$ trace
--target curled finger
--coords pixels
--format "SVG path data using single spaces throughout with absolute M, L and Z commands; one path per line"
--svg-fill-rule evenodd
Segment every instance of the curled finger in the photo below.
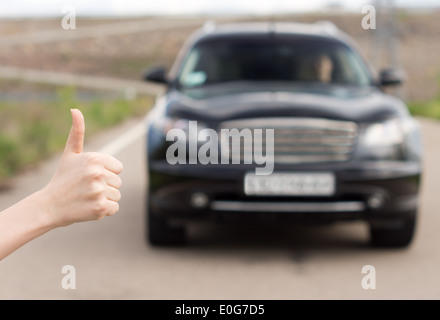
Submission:
M 110 171 L 106 170 L 105 175 L 105 177 L 107 185 L 117 189 L 121 188 L 122 184 L 122 181 L 120 177 L 116 174 Z
M 112 201 L 117 202 L 121 199 L 121 194 L 119 190 L 113 187 L 109 186 L 107 186 L 105 190 L 105 195 L 107 199 Z

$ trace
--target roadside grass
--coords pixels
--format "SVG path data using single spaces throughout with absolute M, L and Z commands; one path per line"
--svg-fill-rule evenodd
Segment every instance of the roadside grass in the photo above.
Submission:
M 64 146 L 71 127 L 71 121 L 70 108 L 79 108 L 84 115 L 86 126 L 86 139 L 101 130 L 117 124 L 130 117 L 144 116 L 153 104 L 155 98 L 147 96 L 139 96 L 133 99 L 128 99 L 124 97 L 100 99 L 85 101 L 77 100 L 76 89 L 71 87 L 56 88 L 56 101 L 48 102 L 37 102 L 33 101 L 19 102 L 0 102 L 0 185 L 12 176 L 28 167 L 33 166 L 56 152 L 60 151 Z
M 408 103 L 408 107 L 411 114 L 415 116 L 430 118 L 438 120 L 440 120 L 440 97 L 437 98 L 426 102 L 412 102 Z
M 414 101 L 408 103 L 408 109 L 412 115 L 422 117 L 440 120 L 440 93 L 436 97 L 431 100 L 425 101 Z M 440 74 L 437 78 L 438 90 L 440 92 Z

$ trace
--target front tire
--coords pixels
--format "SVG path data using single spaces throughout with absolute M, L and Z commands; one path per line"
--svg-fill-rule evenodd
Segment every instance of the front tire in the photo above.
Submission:
M 181 245 L 186 242 L 185 232 L 185 228 L 182 226 L 179 227 L 170 225 L 166 218 L 160 216 L 156 210 L 151 205 L 147 205 L 147 222 L 146 231 L 147 235 L 148 243 L 155 246 L 170 246 Z
M 388 226 L 375 225 L 375 224 L 370 225 L 370 234 L 371 244 L 376 247 L 400 248 L 407 247 L 412 242 L 414 235 L 416 227 L 416 212 L 409 217 L 397 222 L 398 224 L 392 227 Z

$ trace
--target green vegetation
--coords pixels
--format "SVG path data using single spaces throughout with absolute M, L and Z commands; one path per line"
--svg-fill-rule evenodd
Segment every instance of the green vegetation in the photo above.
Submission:
M 123 97 L 115 99 L 105 100 L 79 101 L 76 97 L 76 88 L 58 88 L 55 102 L 0 102 L 0 182 L 25 168 L 38 162 L 59 151 L 64 147 L 71 125 L 70 108 L 79 108 L 84 115 L 86 124 L 86 139 L 98 131 L 112 126 L 131 116 L 142 116 L 146 114 L 153 104 L 153 98 L 145 96 L 139 97 L 129 101 Z
M 438 97 L 430 101 L 424 102 L 412 102 L 408 103 L 408 108 L 412 115 L 417 116 L 435 119 L 440 120 L 440 96 L 438 96 Z
M 408 105 L 409 111 L 410 111 L 412 115 L 440 120 L 440 93 L 437 97 L 429 101 L 423 102 L 409 102 Z M 438 83 L 438 87 L 440 90 L 440 77 L 439 75 L 437 82 Z

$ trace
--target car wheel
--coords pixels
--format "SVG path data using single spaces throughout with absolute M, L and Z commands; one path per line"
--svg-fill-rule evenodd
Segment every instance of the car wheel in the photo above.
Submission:
M 404 247 L 408 246 L 411 242 L 413 238 L 415 232 L 416 222 L 416 213 L 410 217 L 404 220 L 398 221 L 398 225 L 391 227 L 386 225 L 384 226 L 374 224 L 370 226 L 370 234 L 371 244 L 376 247 Z
M 171 245 L 180 245 L 185 243 L 185 227 L 170 226 L 168 220 L 157 214 L 152 206 L 148 205 L 147 208 L 147 218 L 148 216 L 146 229 L 147 237 L 148 242 L 152 245 L 160 246 Z

